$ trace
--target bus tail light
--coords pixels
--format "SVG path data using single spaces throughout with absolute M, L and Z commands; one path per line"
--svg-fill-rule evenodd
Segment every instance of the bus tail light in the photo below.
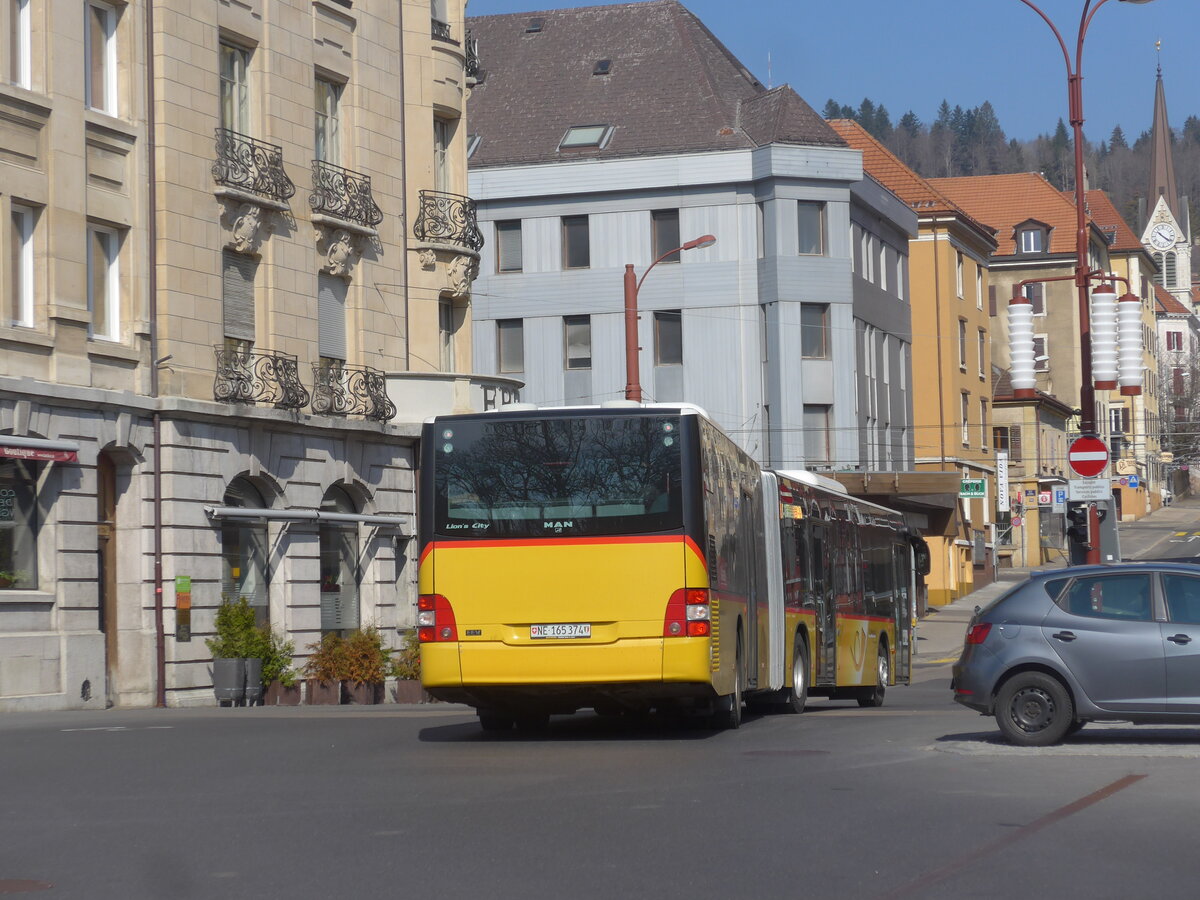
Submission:
M 675 591 L 669 599 L 664 620 L 663 637 L 703 637 L 711 634 L 709 593 L 707 589 L 693 588 L 682 588 Z
M 991 623 L 979 623 L 971 627 L 968 632 L 966 638 L 966 643 L 976 645 L 984 643 L 991 629 Z
M 418 612 L 417 616 L 418 638 L 420 643 L 457 640 L 457 628 L 453 611 L 448 599 L 439 594 L 423 594 L 418 596 Z

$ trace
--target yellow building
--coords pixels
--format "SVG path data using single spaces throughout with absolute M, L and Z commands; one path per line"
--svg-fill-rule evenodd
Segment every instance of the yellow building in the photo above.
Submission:
M 904 164 L 860 126 L 848 119 L 829 122 L 852 148 L 862 150 L 864 171 L 889 189 L 918 214 L 918 237 L 909 241 L 909 282 L 912 310 L 912 391 L 915 470 L 929 478 L 941 474 L 936 484 L 956 496 L 941 515 L 930 515 L 931 528 L 924 535 L 931 552 L 931 571 L 926 580 L 930 605 L 944 605 L 993 579 L 993 512 L 995 508 L 995 470 L 992 454 L 992 376 L 988 260 L 996 245 L 993 230 L 969 215 Z M 956 497 L 961 481 L 984 482 L 984 497 L 968 499 Z

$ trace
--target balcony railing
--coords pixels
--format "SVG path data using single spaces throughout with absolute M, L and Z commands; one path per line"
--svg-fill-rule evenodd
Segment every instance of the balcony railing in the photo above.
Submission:
M 373 199 L 370 177 L 321 160 L 314 160 L 312 164 L 313 191 L 309 198 L 310 207 L 314 213 L 322 214 L 357 223 L 369 228 L 378 225 L 383 219 L 383 214 Z
M 309 403 L 309 394 L 300 381 L 297 358 L 285 353 L 234 348 L 218 344 L 215 348 L 217 371 L 214 386 L 214 400 L 221 402 L 262 403 L 285 409 L 300 409 Z
M 284 171 L 281 147 L 254 139 L 224 128 L 217 128 L 216 133 L 216 159 L 212 168 L 213 177 L 221 185 L 250 192 L 275 201 L 285 202 L 295 194 L 295 187 Z
M 478 51 L 478 39 L 473 36 L 471 31 L 468 29 L 465 44 L 465 60 L 464 73 L 467 78 L 472 79 L 477 79 L 480 72 L 480 61 Z
M 413 226 L 416 239 L 422 241 L 455 244 L 477 252 L 483 247 L 484 239 L 478 226 L 475 201 L 469 197 L 443 192 L 421 190 L 420 195 L 420 211 Z
M 436 19 L 431 19 L 431 35 L 434 39 L 453 42 L 450 24 Z
M 359 415 L 382 422 L 387 421 L 394 417 L 397 411 L 387 394 L 385 376 L 382 371 L 369 367 L 348 366 L 340 363 L 326 361 L 313 364 L 314 384 L 312 407 L 314 413 L 328 415 Z

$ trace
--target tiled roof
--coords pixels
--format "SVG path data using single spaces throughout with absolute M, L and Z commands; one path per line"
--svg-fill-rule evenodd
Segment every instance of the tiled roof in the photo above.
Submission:
M 831 119 L 828 123 L 851 147 L 863 153 L 863 169 L 914 210 L 919 216 L 952 214 L 961 216 L 984 233 L 994 235 L 996 230 L 973 218 L 925 179 L 913 171 L 857 122 L 847 119 Z
M 1074 255 L 1076 240 L 1076 211 L 1073 200 L 1069 200 L 1042 176 L 1036 173 L 929 179 L 931 184 L 974 217 L 996 229 L 998 242 L 997 256 L 1016 255 L 1015 227 L 1031 219 L 1050 226 L 1049 254 Z
M 838 135 L 787 85 L 769 92 L 679 0 L 651 0 L 644 2 L 468 18 L 467 26 L 478 40 L 483 79 L 473 89 L 467 105 L 468 128 L 481 139 L 470 161 L 471 167 L 747 148 L 778 142 L 844 147 Z M 603 148 L 558 150 L 568 128 L 588 125 L 613 125 L 612 137 Z M 609 74 L 593 74 L 599 60 L 610 60 Z M 535 33 L 527 29 L 532 19 L 541 19 L 541 29 Z
M 1111 234 L 1110 249 L 1119 252 L 1143 251 L 1145 247 L 1117 210 L 1106 192 L 1098 190 L 1086 191 L 1085 200 L 1090 217 L 1095 224 L 1107 235 Z M 1066 191 L 1062 194 L 1070 203 L 1074 204 L 1074 192 Z
M 1158 284 L 1154 284 L 1155 297 L 1157 301 L 1157 305 L 1156 312 L 1172 315 L 1189 315 L 1191 312 L 1171 294 Z

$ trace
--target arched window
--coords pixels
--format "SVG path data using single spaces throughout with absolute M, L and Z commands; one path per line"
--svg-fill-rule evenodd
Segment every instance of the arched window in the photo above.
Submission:
M 348 632 L 359 628 L 359 544 L 357 523 L 322 520 L 319 528 L 321 608 L 321 632 Z M 322 513 L 353 514 L 358 512 L 355 504 L 344 488 L 334 485 L 327 491 L 320 508 Z
M 221 530 L 223 570 L 222 575 L 223 600 L 245 597 L 256 613 L 256 620 L 261 624 L 269 623 L 268 587 L 269 583 L 267 527 L 265 523 L 231 517 L 223 520 Z M 243 508 L 265 508 L 266 504 L 260 492 L 246 478 L 237 478 L 229 486 L 224 497 L 224 506 Z

